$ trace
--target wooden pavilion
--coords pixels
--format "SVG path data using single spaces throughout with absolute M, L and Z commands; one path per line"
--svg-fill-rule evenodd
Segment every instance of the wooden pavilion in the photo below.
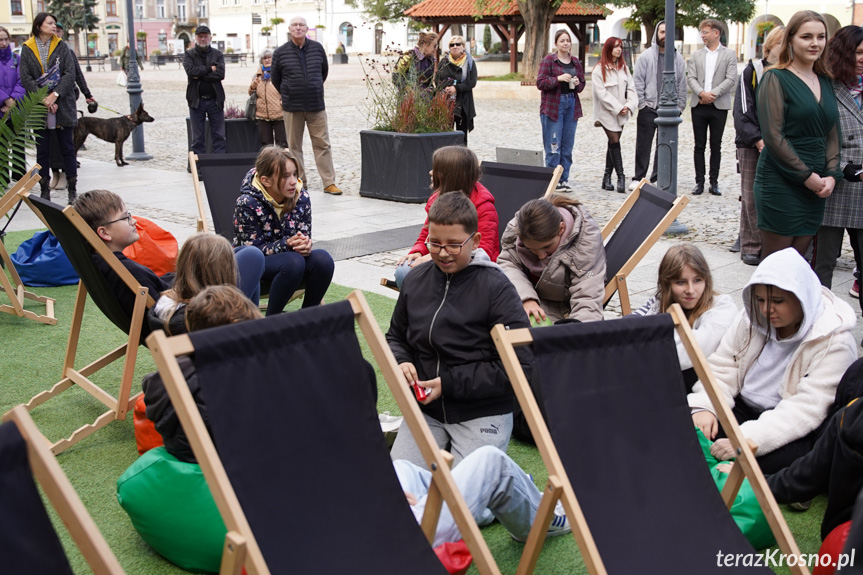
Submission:
M 404 11 L 406 16 L 416 21 L 431 26 L 436 33 L 443 35 L 452 25 L 467 24 L 489 24 L 501 39 L 501 45 L 504 52 L 509 52 L 511 72 L 516 73 L 518 69 L 517 56 L 517 44 L 525 30 L 524 20 L 519 10 L 516 0 L 494 0 L 479 8 L 476 0 L 424 0 Z M 587 25 L 596 23 L 612 12 L 600 4 L 582 4 L 575 0 L 564 0 L 553 19 L 552 23 L 564 23 L 571 29 L 579 43 L 579 59 L 585 63 L 587 43 Z

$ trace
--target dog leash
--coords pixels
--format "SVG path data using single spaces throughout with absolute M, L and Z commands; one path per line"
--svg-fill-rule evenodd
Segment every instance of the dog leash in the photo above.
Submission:
M 101 103 L 98 107 L 110 112 L 114 113 L 118 115 L 124 116 L 126 115 L 121 113 L 101 105 Z

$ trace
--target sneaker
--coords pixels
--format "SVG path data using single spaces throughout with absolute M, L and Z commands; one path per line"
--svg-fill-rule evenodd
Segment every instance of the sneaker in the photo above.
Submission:
M 799 512 L 807 511 L 811 506 L 812 500 L 807 500 L 809 501 L 797 502 L 789 504 L 790 508 L 796 511 L 801 511 Z
M 378 415 L 380 426 L 389 447 L 392 447 L 400 427 L 403 421 L 403 417 L 397 416 L 391 416 L 389 411 L 387 411 Z
M 549 538 L 571 533 L 571 526 L 565 514 L 561 514 L 555 513 L 554 517 L 546 533 L 546 539 Z M 518 537 L 514 534 L 511 534 L 512 538 L 516 541 L 523 543 L 527 541 L 527 536 L 522 538 Z
M 343 193 L 341 189 L 336 186 L 335 184 L 331 184 L 324 189 L 324 193 L 330 194 L 333 195 L 340 195 Z
M 850 296 L 855 298 L 859 298 L 860 296 L 859 290 L 860 290 L 859 280 L 855 279 L 852 286 L 849 291 Z
M 561 192 L 566 192 L 571 191 L 571 189 L 567 182 L 563 180 L 559 181 L 556 187 L 556 191 Z
M 629 192 L 630 191 L 634 191 L 638 186 L 640 182 L 640 180 L 632 180 L 628 187 Z

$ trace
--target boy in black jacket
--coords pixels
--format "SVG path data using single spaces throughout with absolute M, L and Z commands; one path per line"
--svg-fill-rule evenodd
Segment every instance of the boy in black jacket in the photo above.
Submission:
M 529 327 L 519 296 L 501 269 L 479 247 L 480 237 L 476 209 L 463 193 L 442 194 L 429 211 L 429 232 L 427 244 L 432 260 L 416 267 L 404 282 L 386 337 L 408 386 L 415 384 L 425 418 L 439 447 L 450 449 L 456 463 L 480 446 L 491 445 L 505 452 L 512 432 L 514 394 L 489 332 L 498 322 L 512 329 Z M 405 459 L 422 467 L 424 461 L 409 430 L 403 425 L 390 453 L 393 459 Z M 522 348 L 518 352 L 523 369 L 529 378 L 532 359 L 529 349 Z M 428 397 L 420 399 L 424 390 Z

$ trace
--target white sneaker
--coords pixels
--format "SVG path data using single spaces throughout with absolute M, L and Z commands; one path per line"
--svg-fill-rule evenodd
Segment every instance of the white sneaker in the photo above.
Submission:
M 568 182 L 563 181 L 559 181 L 556 187 L 556 191 L 561 192 L 566 192 L 571 191 L 571 189 L 568 183 Z
M 403 421 L 403 417 L 399 416 L 391 416 L 389 411 L 387 411 L 378 415 L 381 429 L 389 446 L 391 447 L 397 435 L 399 429 Z
M 563 507 L 559 501 L 555 510 L 555 515 L 546 533 L 546 538 L 549 538 L 571 533 L 571 527 L 566 515 L 563 512 Z M 527 539 L 527 537 L 521 538 L 511 533 L 512 538 L 516 541 L 524 543 Z
M 639 184 L 641 180 L 632 180 L 628 188 L 629 191 L 634 191 Z

